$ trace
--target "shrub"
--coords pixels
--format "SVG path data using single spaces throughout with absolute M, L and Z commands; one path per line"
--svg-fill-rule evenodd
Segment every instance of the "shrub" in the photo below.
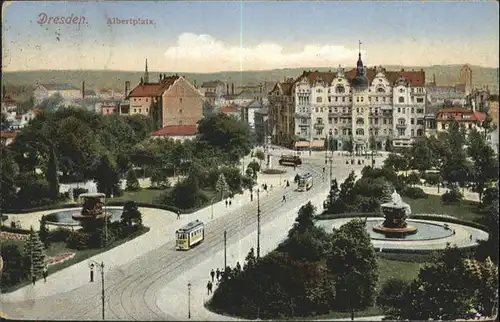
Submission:
M 406 179 L 406 183 L 412 185 L 416 185 L 420 183 L 420 176 L 419 174 L 415 172 L 411 172 L 407 177 Z
M 427 198 L 427 194 L 421 188 L 417 187 L 406 187 L 404 190 L 404 195 L 410 198 L 415 199 L 420 199 Z
M 48 205 L 53 203 L 52 194 L 48 182 L 44 180 L 29 180 L 22 183 L 19 190 L 17 195 L 19 204 L 19 206 L 24 207 L 32 207 Z
M 424 179 L 425 180 L 427 184 L 432 185 L 437 185 L 439 182 L 439 175 L 436 173 L 425 173 L 424 175 L 423 173 L 422 179 Z
M 459 202 L 462 200 L 463 196 L 461 192 L 457 189 L 456 188 L 452 188 L 452 189 L 444 193 L 441 197 L 442 202 L 446 203 L 450 203 Z
M 3 270 L 1 276 L 1 284 L 4 288 L 7 287 L 12 286 L 17 284 L 27 277 L 29 271 L 25 264 L 26 262 L 20 249 L 18 244 L 11 242 L 7 241 L 3 241 L 1 245 L 1 250 L 2 258 L 4 262 Z
M 89 240 L 89 236 L 87 233 L 80 231 L 72 231 L 69 236 L 69 237 L 67 241 L 67 247 L 71 249 L 82 250 L 86 249 L 88 248 Z
M 134 170 L 130 170 L 127 172 L 126 183 L 126 190 L 129 191 L 136 191 L 140 190 L 141 187 L 140 187 L 136 174 Z
M 73 196 L 76 198 L 78 198 L 79 195 L 84 193 L 88 193 L 88 189 L 82 188 L 74 188 L 73 191 Z
M 72 231 L 66 228 L 58 227 L 57 229 L 50 231 L 49 232 L 48 240 L 53 243 L 60 242 L 68 242 L 69 239 L 72 233 Z
M 261 171 L 264 174 L 272 174 L 270 175 L 278 174 L 282 174 L 286 173 L 286 171 L 279 169 L 265 169 Z

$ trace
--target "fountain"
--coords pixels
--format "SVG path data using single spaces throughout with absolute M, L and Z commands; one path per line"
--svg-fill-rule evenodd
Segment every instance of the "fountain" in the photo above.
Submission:
M 381 205 L 381 210 L 386 220 L 381 225 L 373 226 L 373 231 L 384 234 L 387 237 L 403 237 L 407 235 L 415 234 L 417 232 L 417 228 L 407 224 L 406 220 L 411 214 L 411 209 L 409 205 L 403 201 L 400 195 L 395 190 L 391 196 L 391 201 Z
M 106 195 L 102 193 L 85 193 L 79 195 L 79 199 L 83 201 L 82 209 L 80 214 L 76 214 L 72 215 L 72 219 L 76 221 L 80 222 L 82 227 L 88 227 L 94 223 L 100 222 L 106 218 L 112 217 L 112 214 L 104 211 L 103 207 Z

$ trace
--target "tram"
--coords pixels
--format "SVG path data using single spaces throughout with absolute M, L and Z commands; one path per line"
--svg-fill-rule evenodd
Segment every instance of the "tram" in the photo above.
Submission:
M 305 174 L 300 176 L 298 182 L 298 191 L 307 191 L 311 189 L 313 185 L 313 178 L 312 174 L 308 173 Z
M 200 243 L 204 240 L 205 235 L 204 230 L 204 223 L 198 220 L 196 220 L 191 222 L 176 231 L 176 250 L 188 250 L 192 247 Z

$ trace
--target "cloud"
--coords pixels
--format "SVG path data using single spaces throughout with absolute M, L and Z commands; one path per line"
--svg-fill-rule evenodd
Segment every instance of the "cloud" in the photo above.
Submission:
M 204 71 L 237 70 L 256 70 L 278 68 L 289 68 L 306 66 L 325 67 L 341 64 L 353 64 L 357 58 L 357 49 L 350 49 L 340 45 L 305 45 L 301 51 L 286 53 L 283 46 L 272 43 L 262 43 L 255 46 L 236 46 L 227 44 L 207 34 L 184 33 L 179 36 L 176 44 L 165 51 L 165 56 L 168 62 L 176 66 L 178 70 L 192 70 L 194 66 L 203 66 Z

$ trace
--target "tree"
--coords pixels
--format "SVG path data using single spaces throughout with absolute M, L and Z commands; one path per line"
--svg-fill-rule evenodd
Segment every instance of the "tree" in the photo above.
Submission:
M 119 175 L 116 169 L 116 164 L 110 155 L 104 155 L 99 157 L 98 156 L 99 163 L 97 167 L 93 172 L 93 176 L 95 183 L 96 181 L 98 191 L 106 194 L 106 196 L 114 195 L 116 196 L 121 193 L 119 183 Z
M 354 144 L 352 136 L 351 135 L 350 139 L 344 142 L 344 151 L 348 151 L 351 155 L 354 151 Z
M 408 170 L 409 164 L 409 160 L 403 156 L 395 153 L 392 153 L 388 155 L 388 156 L 384 161 L 384 167 L 391 168 L 396 172 Z
M 49 234 L 49 230 L 47 224 L 47 220 L 46 216 L 42 216 L 42 217 L 40 220 L 40 226 L 38 234 L 41 242 L 44 244 L 45 248 L 48 248 L 49 244 L 50 246 Z
M 443 133 L 442 136 L 444 142 L 441 150 L 442 156 L 442 165 L 441 170 L 442 178 L 450 185 L 454 183 L 458 183 L 460 187 L 465 187 L 469 177 L 470 169 L 470 163 L 467 159 L 466 151 L 464 149 L 466 142 L 465 130 L 458 122 L 454 121 L 449 123 L 448 131 Z
M 377 143 L 375 137 L 374 133 L 373 135 L 372 133 L 369 138 L 369 146 L 371 151 L 376 151 L 377 149 Z
M 0 130 L 2 131 L 6 131 L 10 129 L 11 125 L 12 125 L 10 120 L 7 119 L 7 114 L 3 112 L 1 112 L 0 117 Z
M 4 146 L 0 146 L 0 151 L 0 209 L 8 209 L 12 207 L 16 204 L 17 200 L 17 194 L 15 181 L 17 176 L 19 172 L 19 168 L 17 164 L 14 159 L 14 155 L 10 149 Z
M 244 270 L 250 269 L 254 267 L 256 265 L 257 261 L 255 254 L 254 248 L 252 247 L 249 252 L 245 258 Z
M 253 161 L 248 164 L 248 168 L 246 169 L 251 169 L 252 173 L 251 177 L 252 176 L 255 180 L 257 178 L 257 174 L 260 170 L 260 164 L 255 161 Z
M 392 152 L 393 149 L 392 142 L 390 139 L 391 138 L 387 138 L 385 142 L 385 150 L 388 152 Z
M 408 297 L 407 293 L 410 287 L 410 282 L 408 281 L 396 278 L 391 278 L 383 284 L 377 296 L 376 301 L 377 306 L 384 312 L 385 319 L 396 320 L 402 320 L 405 312 L 407 312 L 409 305 L 410 307 L 412 302 L 408 303 L 407 298 Z
M 1 276 L 1 284 L 4 288 L 15 285 L 25 279 L 28 271 L 26 265 L 25 266 L 26 261 L 23 255 L 19 249 L 19 245 L 15 244 L 11 241 L 2 241 L 0 246 L 1 250 L 1 255 L 4 262 L 3 268 Z
M 184 180 L 176 184 L 171 191 L 167 191 L 167 192 L 161 195 L 158 201 L 162 204 L 171 205 L 181 209 L 189 209 L 201 206 L 208 201 L 208 197 L 200 190 L 199 185 L 198 179 L 191 175 Z
M 225 177 L 223 173 L 220 173 L 218 179 L 216 183 L 216 191 L 220 192 L 220 200 L 224 199 L 223 198 L 224 192 L 226 192 L 228 188 L 228 186 Z
M 130 169 L 127 173 L 126 182 L 126 189 L 130 191 L 136 191 L 141 189 L 139 182 L 137 178 L 136 173 L 134 169 Z
M 479 194 L 479 199 L 482 200 L 482 195 L 489 182 L 498 179 L 498 158 L 496 157 L 495 152 L 492 148 L 486 141 L 485 137 L 475 129 L 473 129 L 468 136 L 467 152 L 473 161 L 471 181 L 472 181 L 473 190 Z
M 366 231 L 364 220 L 355 219 L 342 226 L 338 229 L 334 229 L 331 235 L 331 243 L 332 247 L 327 256 L 327 264 L 328 270 L 335 276 L 336 292 L 336 307 L 340 309 L 349 309 L 352 319 L 355 310 L 363 309 L 372 304 L 375 296 L 375 289 L 378 277 L 378 266 L 370 237 Z
M 29 257 L 29 264 L 31 268 L 31 275 L 37 277 L 41 277 L 42 273 L 45 266 L 45 258 L 46 258 L 44 245 L 40 240 L 38 233 L 35 232 L 32 226 L 30 230 L 30 235 L 26 242 L 25 241 L 24 252 L 25 256 Z
M 298 216 L 296 217 L 295 222 L 290 230 L 288 234 L 289 237 L 296 233 L 301 234 L 315 226 L 314 216 L 316 212 L 316 208 L 310 201 L 301 207 L 298 212 Z
M 149 137 L 154 130 L 154 123 L 151 117 L 139 114 L 134 115 L 126 116 L 125 120 L 128 124 L 133 130 L 135 135 L 134 134 L 134 139 L 136 142 L 140 142 L 144 140 Z
M 166 189 L 170 187 L 170 184 L 167 171 L 163 168 L 157 168 L 152 170 L 151 176 L 150 181 L 151 179 L 151 184 L 156 187 L 162 189 Z
M 124 206 L 121 218 L 122 223 L 127 226 L 138 225 L 142 225 L 142 215 L 138 208 L 136 203 L 133 201 L 127 201 Z
M 481 240 L 475 254 L 476 258 L 483 260 L 489 257 L 494 263 L 498 265 L 499 259 L 499 246 L 500 242 L 499 235 L 499 227 L 500 223 L 499 216 L 499 205 L 498 194 L 496 194 L 497 199 L 493 201 L 492 205 L 487 208 L 485 213 L 479 221 L 488 228 L 488 234 L 489 232 L 488 240 L 484 241 Z
M 256 150 L 256 151 L 254 155 L 259 161 L 259 166 L 261 167 L 262 162 L 265 158 L 265 155 L 263 150 L 260 149 Z
M 434 152 L 431 146 L 430 139 L 426 137 L 422 140 L 419 140 L 414 143 L 410 149 L 410 168 L 415 169 L 419 171 L 421 175 L 432 168 L 436 164 L 438 156 Z
M 334 201 L 335 203 L 338 199 L 340 194 L 340 190 L 336 179 L 333 179 L 331 185 L 330 191 L 328 196 L 324 203 L 325 207 L 323 208 L 327 209 L 331 209 L 334 205 Z
M 291 258 L 295 260 L 305 260 L 311 262 L 317 262 L 324 259 L 331 247 L 329 243 L 330 238 L 325 230 L 320 227 L 312 226 L 303 232 L 291 231 L 291 233 L 287 239 L 278 246 L 277 251 L 285 253 Z
M 46 180 L 48 181 L 53 200 L 57 200 L 59 197 L 59 189 L 60 191 L 59 181 L 58 166 L 56 152 L 54 147 L 51 143 L 50 149 L 50 153 L 46 171 Z
M 44 110 L 52 112 L 57 110 L 63 104 L 64 100 L 64 99 L 59 93 L 55 93 L 50 96 L 49 97 L 44 99 L 37 107 Z

